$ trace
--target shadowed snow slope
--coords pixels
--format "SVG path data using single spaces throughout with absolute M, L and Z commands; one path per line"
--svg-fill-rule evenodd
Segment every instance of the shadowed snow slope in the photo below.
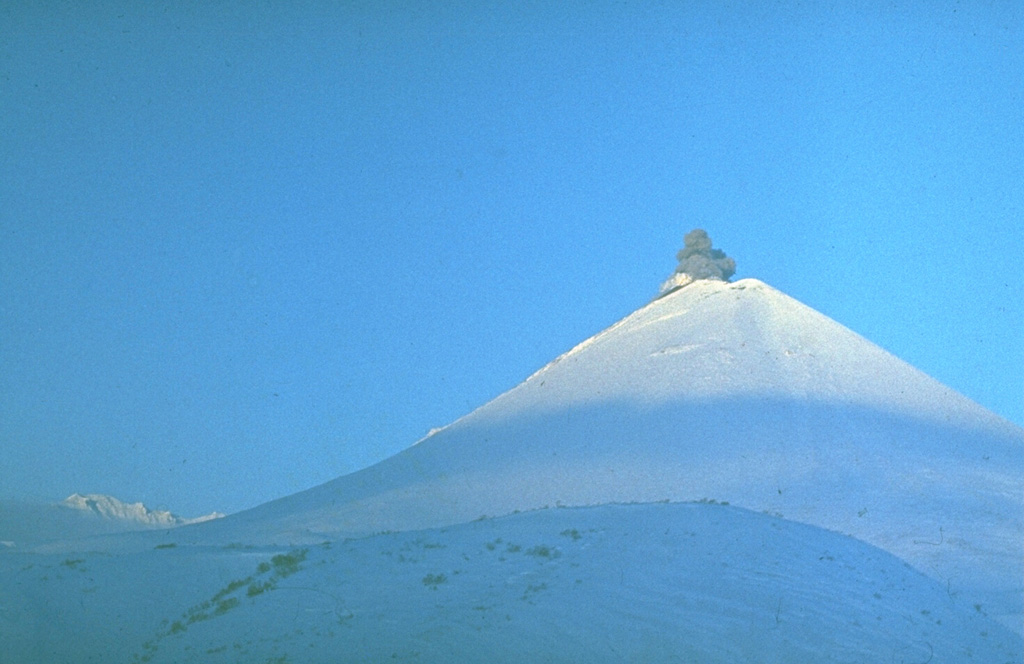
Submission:
M 543 510 L 436 529 L 385 534 L 294 549 L 234 547 L 168 547 L 115 555 L 86 553 L 74 555 L 0 554 L 0 594 L 6 605 L 0 613 L 0 661 L 27 664 L 233 662 L 466 662 L 509 663 L 698 662 L 702 664 L 924 662 L 935 664 L 1019 664 L 1023 641 L 960 596 L 884 551 L 836 533 L 732 507 L 704 504 L 656 504 Z
M 214 522 L 178 529 L 173 535 L 184 544 L 298 544 L 372 533 L 438 527 L 547 506 L 713 499 L 854 536 L 900 557 L 956 593 L 963 592 L 1012 623 L 1018 620 L 1024 595 L 1024 432 L 814 310 L 754 279 L 736 282 L 698 281 L 651 303 L 552 362 L 517 387 L 388 460 L 320 486 Z

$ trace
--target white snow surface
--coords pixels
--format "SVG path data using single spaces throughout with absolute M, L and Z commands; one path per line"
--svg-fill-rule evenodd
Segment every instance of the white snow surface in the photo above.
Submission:
M 392 533 L 290 549 L 270 547 L 169 547 L 128 554 L 81 553 L 76 555 L 10 554 L 0 557 L 0 637 L 3 662 L 62 664 L 129 662 L 301 662 L 548 663 L 675 662 L 716 664 L 841 662 L 845 663 L 1018 664 L 1022 656 L 1021 639 L 955 593 L 880 549 L 829 531 L 735 508 L 710 504 L 654 504 L 542 510 L 436 529 Z
M 1015 662 L 1024 660 L 1024 432 L 822 315 L 755 279 L 736 282 L 696 281 L 651 303 L 555 360 L 509 392 L 375 466 L 236 515 L 174 529 L 50 543 L 32 550 L 0 547 L 0 638 L 17 662 L 348 661 Z

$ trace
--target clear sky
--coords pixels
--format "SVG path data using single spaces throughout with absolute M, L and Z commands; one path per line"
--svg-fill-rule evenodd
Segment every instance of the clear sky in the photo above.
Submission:
M 100 492 L 185 514 L 241 510 L 378 462 L 515 385 L 555 356 L 646 303 L 673 269 L 684 233 L 700 226 L 738 263 L 736 278 L 757 277 L 837 320 L 1008 419 L 1024 424 L 1024 7 L 1014 0 L 978 2 L 390 2 L 0 2 L 0 495 L 58 500 L 73 492 Z

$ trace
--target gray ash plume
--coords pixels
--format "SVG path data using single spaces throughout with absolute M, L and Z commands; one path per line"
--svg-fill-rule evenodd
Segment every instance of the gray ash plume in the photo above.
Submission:
M 704 229 L 695 229 L 684 236 L 684 248 L 677 253 L 678 264 L 672 276 L 662 285 L 659 295 L 664 295 L 687 285 L 693 281 L 701 279 L 727 281 L 735 273 L 736 267 L 735 261 L 720 250 L 712 248 L 712 241 Z

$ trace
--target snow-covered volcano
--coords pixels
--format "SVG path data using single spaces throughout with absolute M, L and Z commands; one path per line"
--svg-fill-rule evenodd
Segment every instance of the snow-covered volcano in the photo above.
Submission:
M 378 532 L 430 528 L 545 507 L 641 502 L 714 500 L 847 534 L 891 552 L 950 587 L 999 604 L 1009 613 L 1019 613 L 1024 587 L 1024 432 L 821 314 L 755 279 L 731 283 L 703 279 L 654 301 L 550 363 L 519 386 L 388 460 L 312 489 L 212 523 L 178 530 L 178 537 L 194 543 L 246 542 L 296 544 Z
M 990 413 L 833 321 L 760 282 L 697 280 L 665 295 L 565 354 L 504 395 L 375 466 L 236 515 L 172 529 L 0 552 L 0 640 L 19 662 L 123 661 L 496 662 L 702 661 L 715 663 L 841 661 L 1019 662 L 1024 648 L 1021 633 L 1024 549 L 1024 431 Z

